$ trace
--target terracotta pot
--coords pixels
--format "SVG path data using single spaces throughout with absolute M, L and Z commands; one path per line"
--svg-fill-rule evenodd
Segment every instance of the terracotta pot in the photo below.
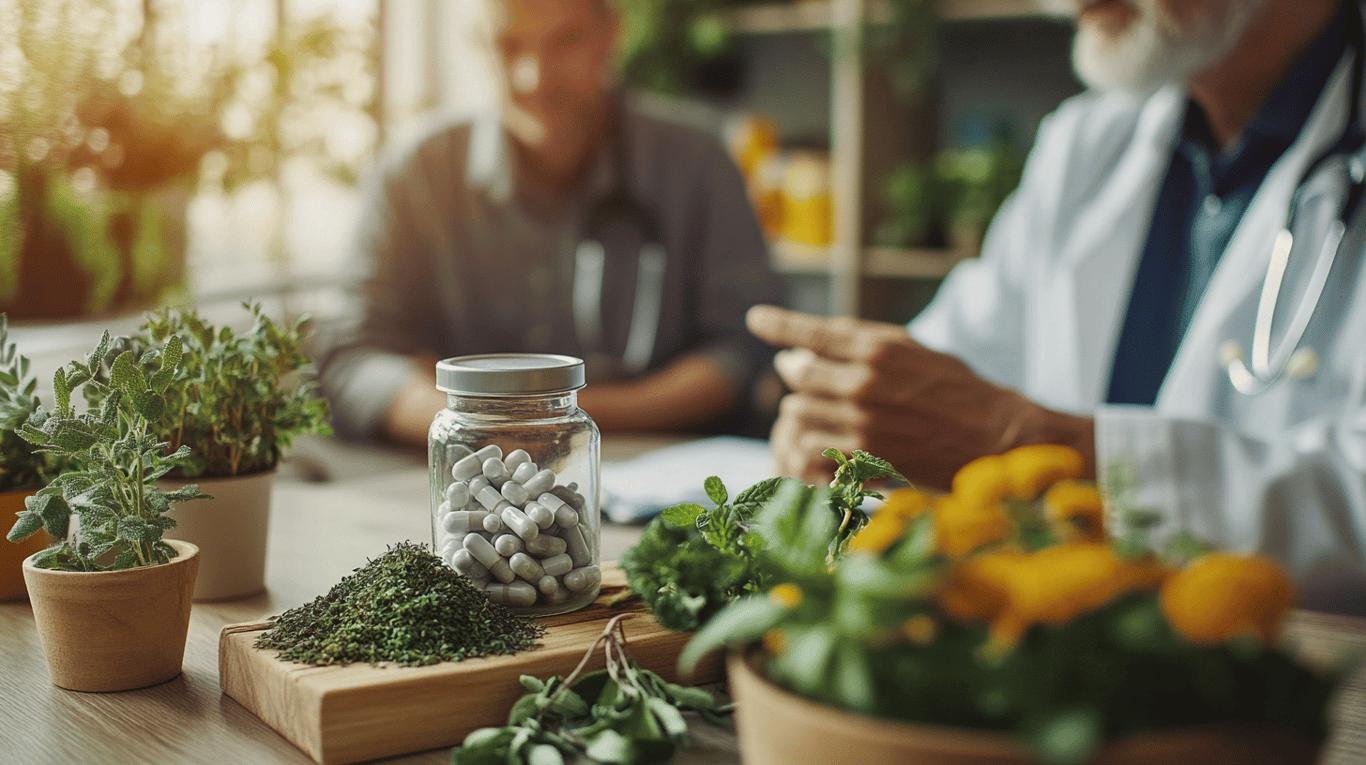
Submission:
M 180 555 L 169 563 L 124 570 L 92 573 L 48 570 L 33 566 L 31 556 L 22 566 L 39 635 L 53 684 L 70 690 L 99 692 L 137 689 L 170 680 L 181 672 L 191 606 L 191 596 L 199 560 L 197 547 L 184 541 L 170 541 Z
M 41 530 L 20 543 L 12 543 L 2 537 L 13 523 L 15 514 L 24 509 L 24 499 L 32 494 L 33 490 L 20 490 L 0 493 L 0 601 L 19 600 L 27 596 L 22 569 L 22 562 L 29 556 L 53 544 L 53 539 L 46 532 Z
M 168 513 L 178 524 L 165 535 L 169 539 L 183 539 L 199 546 L 201 561 L 193 598 L 198 601 L 234 599 L 257 594 L 264 590 L 267 538 L 274 470 L 244 476 L 187 480 L 164 480 L 159 482 L 166 491 L 191 483 L 199 484 L 200 491 L 214 498 L 177 504 Z
M 797 696 L 766 680 L 757 669 L 758 655 L 745 658 L 733 653 L 727 660 L 729 686 L 736 703 L 735 711 L 741 757 L 747 765 L 818 765 L 828 763 L 915 763 L 921 765 L 1032 765 L 1037 762 L 1007 733 L 895 722 L 851 713 Z M 1288 765 L 1317 762 L 1318 745 L 1272 729 L 1228 726 L 1186 729 L 1134 736 L 1108 743 L 1090 763 L 1094 765 L 1167 765 L 1171 763 L 1217 763 L 1221 765 Z

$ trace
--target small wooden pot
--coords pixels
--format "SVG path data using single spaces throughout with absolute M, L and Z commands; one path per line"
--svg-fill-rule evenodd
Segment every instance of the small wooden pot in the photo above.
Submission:
M 22 569 L 23 561 L 31 555 L 53 544 L 51 536 L 41 530 L 19 543 L 12 543 L 3 538 L 15 518 L 15 514 L 24 509 L 24 500 L 33 494 L 33 490 L 19 490 L 0 493 L 0 601 L 21 600 L 27 596 Z
M 169 541 L 179 554 L 171 563 L 107 572 L 69 572 L 34 567 L 31 556 L 22 566 L 39 635 L 53 684 L 71 690 L 97 692 L 129 690 L 161 683 L 180 675 L 186 640 L 194 583 L 199 561 L 197 547 L 184 541 Z
M 726 659 L 729 686 L 734 698 L 740 752 L 745 765 L 823 765 L 827 763 L 912 763 L 926 765 L 1034 765 L 1037 761 L 1008 733 L 897 722 L 855 714 L 797 696 L 768 681 L 758 670 L 759 653 L 744 657 L 734 653 Z M 1217 763 L 1221 765 L 1307 765 L 1317 761 L 1318 745 L 1274 729 L 1229 726 L 1185 729 L 1138 735 L 1107 743 L 1092 761 L 1092 765 L 1167 765 L 1171 763 Z
M 195 601 L 229 600 L 254 595 L 264 590 L 267 543 L 272 490 L 276 471 L 269 471 L 237 477 L 163 480 L 159 483 L 164 490 L 170 491 L 192 483 L 213 498 L 176 504 L 167 514 L 178 522 L 176 527 L 167 532 L 166 538 L 190 541 L 199 547 L 201 560 L 194 596 Z

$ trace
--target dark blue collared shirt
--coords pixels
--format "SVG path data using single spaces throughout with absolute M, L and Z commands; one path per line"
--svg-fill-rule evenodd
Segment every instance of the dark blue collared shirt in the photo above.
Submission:
M 1126 318 L 1114 360 L 1107 402 L 1115 404 L 1153 404 L 1186 330 L 1219 259 L 1267 173 L 1300 133 L 1334 68 L 1347 49 L 1346 24 L 1355 23 L 1354 0 L 1347 0 L 1338 15 L 1304 52 L 1232 145 L 1221 151 L 1198 104 L 1188 101 L 1179 139 L 1159 195 L 1131 294 Z

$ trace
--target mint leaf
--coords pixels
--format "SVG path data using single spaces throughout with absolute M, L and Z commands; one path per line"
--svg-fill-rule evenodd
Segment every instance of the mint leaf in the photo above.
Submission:
M 705 479 L 704 486 L 705 491 L 709 499 L 717 506 L 725 504 L 728 498 L 728 493 L 723 483 L 719 477 L 715 476 L 710 476 Z
M 661 513 L 660 517 L 668 524 L 677 528 L 690 528 L 696 526 L 698 517 L 705 512 L 705 507 L 692 503 L 684 503 L 665 508 Z

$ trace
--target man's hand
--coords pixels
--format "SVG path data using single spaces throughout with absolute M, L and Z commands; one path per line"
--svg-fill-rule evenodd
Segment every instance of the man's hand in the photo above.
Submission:
M 933 351 L 913 341 L 902 326 L 844 318 L 825 318 L 761 305 L 749 310 L 747 324 L 752 333 L 772 345 L 785 348 L 775 359 L 776 370 L 793 392 L 783 399 L 771 439 L 779 472 L 803 478 L 829 477 L 830 467 L 819 452 L 828 447 L 866 450 L 891 461 L 907 478 L 931 486 L 946 488 L 954 472 L 971 459 L 1030 443 L 1059 443 L 1077 447 L 1094 465 L 1094 427 L 1091 419 L 1052 412 L 1013 391 L 982 380 L 957 358 Z

